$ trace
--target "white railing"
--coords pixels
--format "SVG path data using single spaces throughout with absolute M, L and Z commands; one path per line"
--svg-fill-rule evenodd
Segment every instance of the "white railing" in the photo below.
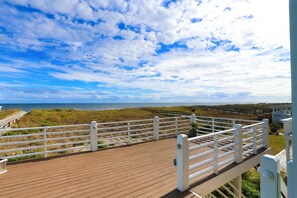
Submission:
M 284 183 L 280 173 L 281 167 L 282 155 L 285 155 L 282 150 L 280 153 L 274 156 L 270 155 L 265 155 L 261 158 L 261 162 L 259 171 L 261 174 L 260 182 L 261 180 L 261 197 L 269 197 L 273 198 L 284 197 L 288 197 L 291 191 L 288 192 L 287 185 Z M 283 124 L 285 143 L 286 166 L 288 178 L 288 186 L 291 185 L 290 189 L 294 188 L 292 184 L 292 179 L 291 181 L 292 175 L 292 148 L 294 146 L 292 143 L 292 118 L 288 118 L 281 120 Z M 289 196 L 292 197 L 292 195 Z
M 179 134 L 188 132 L 190 125 L 190 119 L 183 117 L 160 118 L 156 116 L 154 119 L 134 120 L 128 121 L 112 122 L 98 123 L 94 121 L 90 124 L 55 126 L 22 128 L 4 129 L 0 129 L 0 133 L 3 134 L 0 138 L 0 158 L 3 158 L 13 160 L 19 160 L 29 158 L 35 158 L 42 157 L 46 158 L 50 156 L 58 155 L 76 152 L 90 151 L 96 151 L 104 148 L 124 145 L 153 140 L 158 140 L 164 138 L 177 136 Z
M 289 118 L 281 120 L 283 124 L 284 133 L 285 143 L 286 154 L 286 158 L 287 164 L 292 158 L 292 150 L 293 152 L 292 145 L 293 147 L 292 142 L 292 118 Z
M 207 126 L 212 126 L 211 130 L 215 128 L 217 124 L 226 127 L 226 130 L 217 131 L 208 130 L 203 133 L 208 133 L 197 137 L 189 138 L 183 134 L 178 136 L 177 141 L 177 176 L 178 190 L 183 191 L 187 190 L 189 187 L 190 181 L 197 181 L 205 176 L 206 173 L 213 173 L 218 174 L 219 170 L 220 170 L 227 165 L 234 162 L 239 164 L 246 157 L 252 154 L 257 154 L 258 149 L 263 148 L 267 148 L 268 142 L 267 132 L 268 126 L 268 120 L 264 119 L 262 122 L 247 120 L 240 120 L 203 117 L 203 122 L 201 118 L 201 117 L 194 119 L 192 114 L 192 122 L 195 120 L 198 127 L 201 122 L 208 123 Z M 227 128 L 230 123 L 235 125 L 233 127 Z M 246 123 L 249 125 L 236 124 L 238 123 Z
M 90 124 L 82 124 L 78 125 L 69 125 L 59 126 L 41 127 L 19 128 L 8 129 L 0 130 L 3 134 L 0 138 L 0 158 L 12 159 L 28 157 L 43 157 L 45 158 L 49 155 L 59 154 L 63 154 L 71 151 L 82 150 L 89 150 L 90 146 Z

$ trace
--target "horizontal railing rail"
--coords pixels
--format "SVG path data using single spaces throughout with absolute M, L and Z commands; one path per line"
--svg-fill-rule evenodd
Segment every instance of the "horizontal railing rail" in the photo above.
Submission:
M 178 190 L 183 191 L 187 190 L 191 181 L 196 182 L 208 175 L 213 173 L 216 174 L 227 165 L 233 163 L 240 163 L 245 158 L 252 154 L 256 154 L 260 148 L 267 148 L 268 142 L 268 136 L 267 132 L 268 126 L 268 120 L 264 119 L 262 122 L 250 120 L 242 120 L 219 118 L 205 117 L 192 115 L 191 118 L 192 122 L 196 122 L 198 126 L 198 133 L 202 122 L 207 123 L 211 130 L 205 131 L 204 135 L 190 138 L 183 134 L 178 136 L 177 141 L 177 173 L 178 177 L 177 182 L 178 186 Z M 224 126 L 220 131 L 217 126 L 218 123 Z M 202 118 L 206 118 L 206 120 L 202 120 Z M 230 124 L 234 125 L 227 127 Z
M 52 126 L 40 127 L 20 128 L 4 129 L 0 130 L 3 134 L 0 138 L 0 157 L 13 160 L 19 160 L 23 158 L 42 157 L 46 158 L 48 154 L 53 155 L 64 154 L 68 152 L 87 150 L 91 149 L 90 148 L 90 124 L 81 124 L 77 125 L 72 125 Z

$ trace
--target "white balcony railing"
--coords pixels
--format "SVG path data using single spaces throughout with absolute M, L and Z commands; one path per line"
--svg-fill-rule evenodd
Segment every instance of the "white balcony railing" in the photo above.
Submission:
M 38 127 L 22 128 L 0 129 L 0 158 L 12 160 L 21 160 L 31 158 L 46 158 L 50 156 L 66 154 L 76 152 L 95 151 L 99 149 L 103 149 L 109 147 L 113 147 L 132 144 L 146 141 L 157 140 L 168 137 L 174 137 L 182 133 L 187 133 L 190 128 L 190 120 L 186 117 L 180 117 L 158 118 L 157 116 L 152 119 L 136 120 L 113 122 L 98 123 L 94 121 L 89 124 Z
M 280 197 L 288 197 L 288 193 L 287 186 L 283 180 L 280 173 L 281 169 L 282 156 L 285 152 L 286 160 L 285 165 L 285 169 L 288 175 L 292 176 L 290 169 L 289 162 L 292 161 L 292 118 L 282 119 L 284 131 L 285 151 L 286 152 L 282 151 L 278 154 L 274 156 L 270 155 L 264 155 L 261 159 L 261 163 L 259 172 L 261 173 L 261 197 L 279 198 Z M 288 180 L 288 186 L 293 182 L 290 180 L 291 176 Z
M 177 177 L 178 189 L 180 191 L 184 191 L 188 189 L 191 181 L 196 182 L 204 178 L 206 174 L 218 173 L 225 166 L 234 162 L 239 164 L 246 157 L 252 154 L 257 154 L 259 148 L 267 148 L 268 142 L 268 136 L 267 132 L 268 126 L 268 120 L 264 119 L 262 122 L 249 120 L 240 120 L 221 118 L 217 118 L 203 117 L 199 116 L 194 119 L 192 114 L 192 123 L 195 119 L 197 126 L 206 130 L 204 131 L 197 130 L 205 135 L 189 138 L 183 134 L 178 136 L 177 141 L 177 171 L 178 179 Z M 218 128 L 225 129 L 220 131 Z

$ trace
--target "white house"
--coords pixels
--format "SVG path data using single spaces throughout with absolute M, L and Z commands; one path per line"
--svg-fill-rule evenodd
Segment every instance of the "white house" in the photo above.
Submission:
M 280 122 L 280 120 L 292 117 L 292 105 L 290 104 L 278 104 L 273 107 L 272 116 L 272 122 Z

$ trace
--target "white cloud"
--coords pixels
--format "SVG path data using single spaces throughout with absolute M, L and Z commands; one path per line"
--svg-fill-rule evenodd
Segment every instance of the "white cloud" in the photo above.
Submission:
M 187 0 L 170 3 L 166 9 L 162 0 L 143 0 L 135 1 L 113 0 L 108 1 L 92 0 L 87 1 L 71 0 L 40 1 L 36 0 L 28 1 L 13 0 L 9 3 L 37 9 L 41 12 L 28 12 L 22 13 L 8 4 L 3 4 L 0 16 L 0 26 L 4 26 L 12 35 L 0 34 L 0 45 L 15 50 L 45 50 L 53 58 L 67 63 L 63 66 L 56 66 L 52 64 L 45 64 L 40 66 L 46 68 L 53 68 L 57 71 L 48 73 L 56 78 L 69 81 L 76 80 L 87 82 L 103 83 L 107 86 L 126 89 L 143 89 L 144 98 L 170 98 L 187 97 L 198 98 L 204 96 L 208 99 L 222 93 L 229 95 L 222 99 L 231 100 L 245 94 L 246 100 L 270 100 L 290 97 L 289 43 L 288 1 L 276 0 L 249 1 L 221 0 L 203 1 L 199 3 L 193 0 Z M 161 53 L 157 53 L 163 45 L 166 49 Z M 80 63 L 69 64 L 66 61 L 76 61 Z M 20 70 L 24 68 L 13 67 L 12 69 Z M 120 22 L 125 28 L 119 28 Z M 49 17 L 43 13 L 54 15 Z M 48 50 L 49 45 L 54 50 Z M 34 64 L 28 64 L 32 69 Z M 125 96 L 130 96 L 128 91 Z

